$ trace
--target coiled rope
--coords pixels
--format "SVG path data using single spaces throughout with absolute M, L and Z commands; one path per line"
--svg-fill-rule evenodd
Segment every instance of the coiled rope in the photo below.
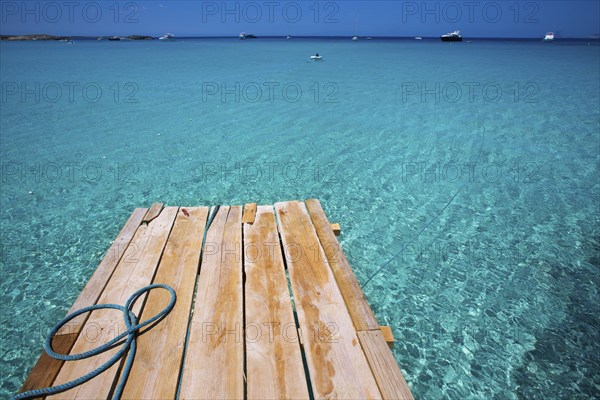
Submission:
M 44 347 L 46 352 L 53 358 L 66 361 L 80 360 L 101 354 L 117 346 L 122 339 L 126 338 L 118 352 L 105 363 L 96 369 L 77 379 L 57 386 L 33 390 L 17 394 L 11 398 L 12 400 L 31 399 L 56 394 L 69 390 L 90 380 L 105 371 L 120 360 L 125 354 L 129 353 L 123 370 L 121 379 L 115 390 L 113 399 L 120 399 L 123 390 L 131 369 L 136 350 L 136 339 L 139 330 L 160 320 L 170 313 L 176 302 L 176 293 L 170 286 L 162 284 L 152 284 L 137 291 L 129 297 L 124 306 L 116 304 L 98 304 L 83 308 L 67 316 L 55 325 L 47 337 Z M 124 320 L 127 330 L 108 342 L 92 350 L 78 354 L 70 355 L 56 353 L 52 347 L 52 340 L 54 336 L 67 322 L 80 315 L 97 309 L 113 309 L 122 311 Z M 157 288 L 168 290 L 171 295 L 171 300 L 166 307 L 150 319 L 138 324 L 138 319 L 132 310 L 135 303 L 143 294 Z

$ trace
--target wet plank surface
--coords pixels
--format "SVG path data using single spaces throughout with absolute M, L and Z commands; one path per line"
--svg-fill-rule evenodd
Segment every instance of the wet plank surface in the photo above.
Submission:
M 291 284 L 293 289 L 306 356 L 315 398 L 364 399 L 372 399 L 381 398 L 375 381 L 360 345 L 344 300 L 336 282 L 304 204 L 300 202 L 275 203 L 283 245 L 292 252 L 287 258 Z
M 245 292 L 246 330 L 247 398 L 259 400 L 266 399 L 305 399 L 309 398 L 298 337 L 293 312 L 277 230 L 273 207 L 259 207 L 253 224 L 244 224 L 245 270 L 246 277 Z

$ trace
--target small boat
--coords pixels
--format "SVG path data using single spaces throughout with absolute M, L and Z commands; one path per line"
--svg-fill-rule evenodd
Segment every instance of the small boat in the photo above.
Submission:
M 99 41 L 103 40 L 103 37 L 97 37 L 96 41 L 97 40 Z
M 417 36 L 413 39 L 418 40 L 422 40 L 422 38 L 423 37 Z
M 312 59 L 310 60 L 319 61 L 323 59 L 323 57 L 321 56 L 317 53 L 317 54 L 310 57 Z
M 354 41 L 358 41 L 358 37 L 356 36 L 355 36 L 351 39 Z
M 372 40 L 372 37 L 367 37 L 366 40 Z
M 117 36 L 112 36 L 107 39 L 110 41 L 120 41 L 121 39 L 121 37 Z
M 239 38 L 242 40 L 249 39 L 253 39 L 258 38 L 254 35 L 243 32 L 239 34 Z
M 165 33 L 165 34 L 157 39 L 162 40 L 170 40 L 174 39 L 175 36 L 171 33 Z
M 289 35 L 285 38 L 289 40 L 290 38 L 291 40 L 291 35 L 290 37 Z
M 555 35 L 554 32 L 547 32 L 543 40 L 543 41 L 547 42 L 552 41 L 555 39 Z
M 458 42 L 462 41 L 462 37 L 459 30 L 453 32 L 442 35 L 441 38 L 442 41 L 457 42 Z

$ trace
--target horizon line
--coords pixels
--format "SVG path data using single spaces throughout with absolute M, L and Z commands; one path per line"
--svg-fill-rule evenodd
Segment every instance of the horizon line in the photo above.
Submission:
M 276 35 L 270 35 L 258 36 L 256 38 L 271 39 L 285 38 L 289 36 L 292 38 L 311 38 L 315 39 L 350 38 L 356 37 L 366 39 L 366 38 L 389 39 L 413 39 L 416 37 L 420 37 L 424 39 L 439 39 L 441 36 L 427 36 L 411 35 L 407 36 L 369 35 Z M 125 37 L 134 36 L 158 38 L 160 36 L 144 34 L 136 34 L 116 35 L 112 34 L 92 35 L 81 35 L 73 34 L 67 35 L 39 33 L 17 34 L 8 34 L 0 33 L 0 37 L 37 36 L 42 36 L 76 38 L 85 38 L 96 39 L 100 37 L 104 38 L 109 37 Z M 463 36 L 463 39 L 512 40 L 543 40 L 543 37 L 533 36 L 535 37 L 479 36 Z M 176 39 L 211 39 L 238 38 L 239 35 L 196 35 L 192 36 L 175 36 Z M 600 41 L 600 37 L 595 35 L 586 37 L 559 37 L 554 40 L 568 39 L 571 40 L 593 40 Z

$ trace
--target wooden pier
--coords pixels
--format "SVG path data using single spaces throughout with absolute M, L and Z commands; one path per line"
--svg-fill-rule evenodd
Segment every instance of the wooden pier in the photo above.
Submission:
M 389 328 L 379 326 L 336 237 L 341 227 L 330 224 L 318 200 L 279 202 L 272 206 L 221 206 L 207 228 L 212 211 L 209 207 L 164 207 L 161 203 L 134 211 L 69 312 L 98 303 L 124 304 L 129 296 L 146 285 L 159 283 L 171 286 L 177 294 L 176 306 L 164 319 L 138 337 L 135 359 L 122 396 L 126 399 L 168 399 L 172 398 L 195 399 L 413 399 L 389 346 L 393 341 Z M 74 354 L 96 348 L 126 330 L 121 312 L 103 309 L 79 316 L 62 329 L 54 338 L 54 349 L 59 352 Z M 101 365 L 117 352 L 117 348 L 93 358 L 63 363 L 43 353 L 23 386 L 22 391 L 61 384 L 77 378 Z M 109 399 L 120 377 L 122 365 L 116 364 L 87 383 L 51 397 L 59 399 Z M 155 290 L 137 302 L 133 310 L 141 321 L 152 317 L 168 303 L 170 294 L 164 290 Z

